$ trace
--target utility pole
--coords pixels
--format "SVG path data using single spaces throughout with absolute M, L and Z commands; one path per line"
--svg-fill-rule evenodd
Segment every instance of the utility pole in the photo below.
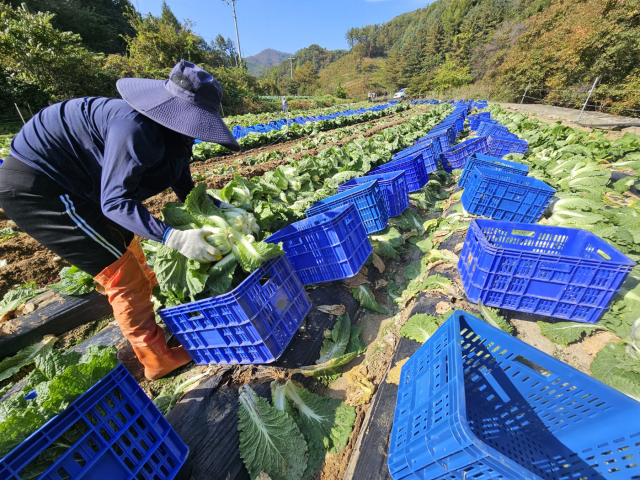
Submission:
M 523 104 L 525 98 L 527 93 L 528 93 L 529 87 L 530 89 L 531 82 L 529 82 L 525 90 L 521 100 L 520 104 Z
M 291 77 L 290 77 L 292 81 L 293 75 L 293 59 L 294 61 L 295 57 L 290 57 L 289 60 L 290 60 L 291 68 Z
M 583 113 L 594 90 L 595 90 L 598 80 L 599 82 L 599 78 L 598 76 L 595 80 L 593 85 L 582 108 L 582 109 L 578 118 L 578 122 L 580 122 Z
M 236 14 L 235 7 L 235 1 L 237 0 L 224 0 L 222 1 L 226 1 L 227 4 L 231 3 L 233 11 L 234 20 L 236 33 L 238 54 L 239 64 L 240 66 L 242 63 L 242 57 L 239 36 L 238 27 Z

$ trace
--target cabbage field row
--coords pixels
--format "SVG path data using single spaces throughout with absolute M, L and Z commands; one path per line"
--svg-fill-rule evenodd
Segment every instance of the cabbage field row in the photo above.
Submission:
M 251 113 L 242 115 L 225 117 L 223 121 L 231 128 L 236 125 L 241 126 L 248 126 L 267 123 L 274 120 L 278 120 L 287 116 L 281 111 L 275 112 L 268 112 L 255 114 Z M 289 110 L 289 116 L 293 118 L 298 116 L 302 116 L 306 117 L 311 116 L 325 115 L 342 111 L 348 109 L 355 109 L 371 107 L 371 103 L 361 102 L 360 103 L 335 105 L 330 107 L 325 107 L 303 110 Z
M 405 104 L 398 104 L 383 110 L 338 117 L 334 119 L 324 120 L 302 124 L 293 123 L 278 130 L 272 130 L 263 133 L 253 132 L 237 140 L 243 149 L 256 148 L 307 136 L 320 132 L 369 121 L 408 110 L 409 106 Z M 193 150 L 193 161 L 202 160 L 229 153 L 229 150 L 216 143 L 201 142 L 194 145 Z

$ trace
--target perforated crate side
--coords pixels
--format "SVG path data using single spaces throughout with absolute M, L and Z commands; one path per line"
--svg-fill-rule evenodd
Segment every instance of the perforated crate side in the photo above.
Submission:
M 475 167 L 479 167 L 490 168 L 499 171 L 503 171 L 520 175 L 527 176 L 529 172 L 529 167 L 525 165 L 477 153 L 470 156 L 467 160 L 465 168 L 458 182 L 458 186 L 465 188 L 469 177 Z
M 398 172 L 392 172 L 375 175 L 370 175 L 353 179 L 337 187 L 339 193 L 369 182 L 374 179 L 377 180 L 384 194 L 389 211 L 389 216 L 394 217 L 399 215 L 409 206 L 408 187 L 406 181 L 406 176 L 403 170 Z
M 491 135 L 498 136 L 506 136 L 510 134 L 510 132 L 507 127 L 503 126 L 492 120 L 490 121 L 481 121 L 477 131 L 477 136 L 483 136 L 487 137 Z
M 462 196 L 461 201 L 466 211 L 475 215 L 501 220 L 524 223 L 536 223 L 544 212 L 555 194 L 555 190 L 539 179 L 483 167 L 475 167 L 473 171 L 469 176 L 467 184 Z
M 474 115 L 469 115 L 468 119 L 470 130 L 475 131 L 477 130 L 481 121 L 490 119 L 492 117 L 491 116 L 490 112 L 482 112 Z
M 372 252 L 372 248 L 359 216 L 353 204 L 348 204 L 292 224 L 277 232 L 264 241 L 271 243 L 282 243 L 288 260 L 303 284 L 312 284 L 344 279 L 357 275 Z
M 449 150 L 454 142 L 456 137 L 455 128 L 450 126 L 449 127 L 443 126 L 436 126 L 431 132 L 424 137 L 416 141 L 416 144 L 426 142 L 432 141 L 439 144 L 439 149 L 438 153 Z
M 437 164 L 439 152 L 441 151 L 440 142 L 431 140 L 433 141 L 424 142 L 417 144 L 402 151 L 395 155 L 394 156 L 391 161 L 394 161 L 413 156 L 417 154 L 421 154 L 425 167 L 426 172 L 430 173 L 437 170 Z
M 408 191 L 413 192 L 421 189 L 428 181 L 428 177 L 421 152 L 398 160 L 393 161 L 383 165 L 370 172 L 368 176 L 383 173 L 404 171 Z
M 456 169 L 461 169 L 465 167 L 468 158 L 475 153 L 484 154 L 488 153 L 488 148 L 487 139 L 484 137 L 479 137 L 477 138 L 469 139 L 453 147 L 449 151 L 441 153 L 440 158 L 443 169 L 449 173 Z
M 608 308 L 609 303 L 618 291 L 631 270 L 636 265 L 633 261 L 592 233 L 583 230 L 540 225 L 475 219 L 470 224 L 458 265 L 458 269 L 468 298 L 473 302 L 480 300 L 486 305 L 580 322 L 595 323 Z
M 422 479 L 501 478 L 512 480 L 600 479 L 625 480 L 640 475 L 640 467 L 635 460 L 640 453 L 640 404 L 632 399 L 523 342 L 462 311 L 456 311 L 403 366 L 389 454 L 389 467 L 394 479 L 411 477 L 394 475 L 395 470 L 405 475 L 408 471 Z M 407 429 L 400 437 L 396 425 Z
M 53 418 L 0 460 L 0 478 L 7 480 L 22 480 L 25 469 L 44 452 L 58 452 L 58 459 L 37 478 L 43 480 L 77 480 L 81 479 L 102 480 L 172 480 L 187 459 L 188 448 L 179 437 L 124 366 L 121 364 L 78 398 L 62 413 Z M 66 450 L 59 445 L 72 442 Z M 49 458 L 50 453 L 45 453 L 45 458 Z
M 528 149 L 528 142 L 517 138 L 502 137 L 495 135 L 488 136 L 489 155 L 500 157 L 512 153 L 517 153 L 524 154 Z
M 311 302 L 299 279 L 284 255 L 265 262 L 230 293 L 173 307 L 157 311 L 197 364 L 257 364 L 273 362 L 281 355 L 310 309 Z
M 370 234 L 385 229 L 388 222 L 389 216 L 389 210 L 385 196 L 377 180 L 373 180 L 372 182 L 366 183 L 320 201 L 315 204 L 305 212 L 308 217 L 330 210 L 348 203 L 354 203 L 367 233 Z

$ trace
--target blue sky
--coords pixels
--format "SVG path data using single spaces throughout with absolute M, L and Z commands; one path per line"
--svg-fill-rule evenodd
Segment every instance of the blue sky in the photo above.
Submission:
M 376 23 L 383 23 L 400 14 L 426 6 L 428 0 L 283 0 L 276 1 L 259 0 L 236 0 L 236 9 L 243 55 L 248 56 L 256 54 L 267 47 L 291 53 L 315 43 L 329 49 L 348 48 L 344 39 L 346 31 L 352 27 Z M 168 4 L 178 19 L 189 19 L 196 22 L 195 32 L 209 40 L 219 33 L 236 41 L 231 5 L 222 0 L 167 0 Z M 137 9 L 144 14 L 149 13 L 159 15 L 162 0 L 131 0 Z

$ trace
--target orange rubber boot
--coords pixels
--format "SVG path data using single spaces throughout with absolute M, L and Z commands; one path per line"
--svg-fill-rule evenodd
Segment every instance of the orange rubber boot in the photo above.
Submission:
M 134 255 L 141 266 L 150 283 L 152 288 L 159 285 L 155 273 L 149 266 L 144 252 L 139 239 L 136 235 L 129 245 L 128 248 Z
M 171 348 L 167 346 L 163 330 L 157 325 L 151 301 L 151 285 L 136 257 L 132 251 L 128 250 L 121 258 L 101 272 L 94 280 L 103 287 L 113 309 L 114 315 L 124 336 L 131 344 L 136 355 L 145 368 L 145 377 L 151 380 L 160 378 L 191 361 L 192 359 L 182 346 Z

